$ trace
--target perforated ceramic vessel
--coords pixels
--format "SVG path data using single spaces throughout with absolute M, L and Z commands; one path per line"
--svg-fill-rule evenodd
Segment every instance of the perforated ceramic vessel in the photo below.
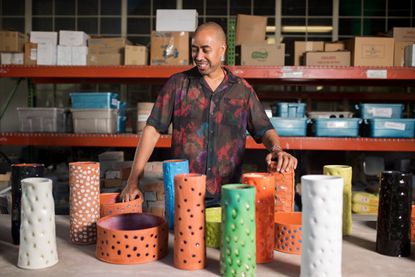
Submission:
M 218 249 L 220 248 L 221 230 L 221 207 L 214 207 L 212 208 L 207 208 L 205 212 L 206 216 L 206 234 L 205 232 L 206 240 L 206 246 L 209 247 Z
M 301 220 L 302 222 L 301 212 L 276 212 L 275 215 L 275 250 L 281 252 L 292 254 L 300 255 L 302 250 L 302 229 Z
M 136 199 L 128 202 L 122 202 L 118 201 L 119 193 L 100 193 L 100 218 L 109 215 L 113 215 L 125 213 L 142 213 L 142 206 L 143 200 L 139 194 Z

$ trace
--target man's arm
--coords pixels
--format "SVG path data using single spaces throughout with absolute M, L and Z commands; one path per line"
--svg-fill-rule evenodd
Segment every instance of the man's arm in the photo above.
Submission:
M 264 145 L 270 152 L 266 157 L 266 161 L 269 167 L 273 168 L 272 169 L 282 173 L 292 170 L 295 170 L 297 166 L 297 159 L 288 153 L 282 150 L 279 140 L 279 136 L 274 129 L 268 129 L 265 133 L 262 139 L 262 142 Z M 277 162 L 272 162 L 277 158 Z
M 121 200 L 124 202 L 130 201 L 135 199 L 137 195 L 142 193 L 139 190 L 139 180 L 143 174 L 144 170 L 144 167 L 151 155 L 160 136 L 160 134 L 153 126 L 147 125 L 144 130 L 139 143 L 136 149 L 135 154 L 134 160 L 132 166 L 131 172 L 127 181 L 127 185 L 123 190 L 120 195 Z

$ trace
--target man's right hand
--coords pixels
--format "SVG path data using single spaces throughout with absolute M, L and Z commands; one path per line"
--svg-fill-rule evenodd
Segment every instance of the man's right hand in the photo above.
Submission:
M 143 196 L 141 192 L 138 188 L 138 183 L 127 183 L 126 187 L 123 190 L 120 194 L 119 198 L 120 198 L 122 202 L 128 202 L 136 199 L 137 197 L 138 196 L 142 198 L 143 200 Z

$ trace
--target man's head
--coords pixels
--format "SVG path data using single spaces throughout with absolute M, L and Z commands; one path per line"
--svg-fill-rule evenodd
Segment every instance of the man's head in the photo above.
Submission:
M 196 29 L 192 43 L 192 57 L 201 74 L 204 75 L 208 75 L 219 70 L 221 65 L 221 61 L 225 54 L 226 50 L 226 36 L 222 28 L 219 24 L 212 22 L 208 22 L 201 25 Z

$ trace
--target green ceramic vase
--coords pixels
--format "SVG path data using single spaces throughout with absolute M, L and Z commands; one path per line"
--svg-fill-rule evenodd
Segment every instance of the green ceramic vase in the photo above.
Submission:
M 222 276 L 255 276 L 256 264 L 256 246 L 255 205 L 255 187 L 241 184 L 230 184 L 222 186 L 222 200 L 221 204 L 222 210 L 222 228 L 221 247 L 220 268 Z

